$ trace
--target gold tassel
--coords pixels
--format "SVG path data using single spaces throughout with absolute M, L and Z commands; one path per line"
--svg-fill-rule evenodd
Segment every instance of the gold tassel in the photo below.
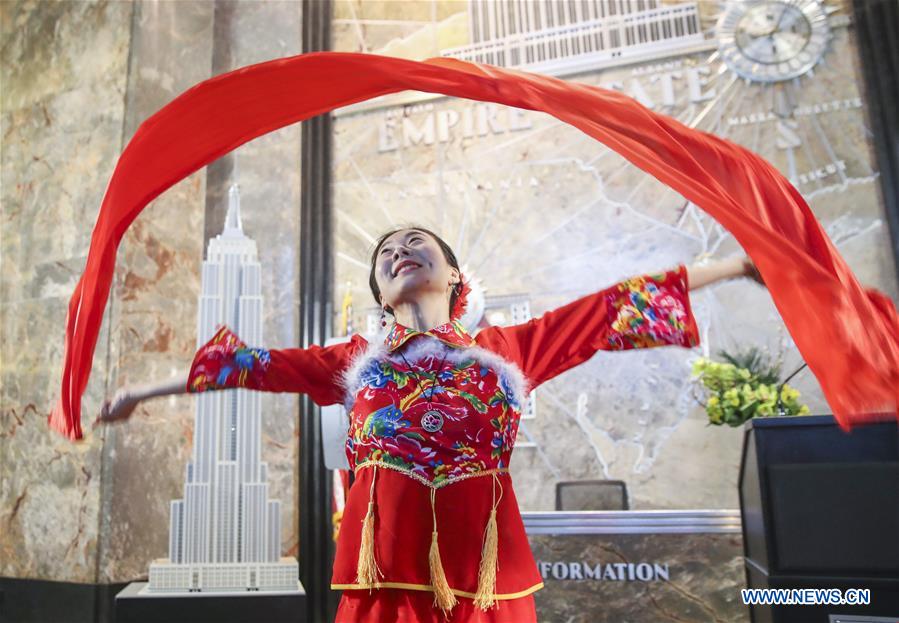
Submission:
M 366 585 L 370 587 L 378 582 L 378 575 L 384 577 L 376 562 L 374 552 L 374 489 L 377 472 L 377 466 L 373 466 L 374 470 L 370 492 L 370 499 L 367 512 L 363 522 L 360 549 L 357 566 L 357 574 L 356 583 Z
M 441 561 L 438 543 L 438 537 L 436 521 L 435 502 L 435 489 L 431 488 L 430 494 L 431 500 L 433 523 L 432 539 L 429 554 L 429 560 L 430 578 L 434 593 L 434 605 L 441 609 L 445 614 L 455 606 L 458 602 L 455 595 L 449 587 Z
M 496 514 L 496 509 L 492 509 L 487 525 L 485 541 L 483 547 L 478 576 L 478 585 L 474 600 L 475 606 L 485 611 L 495 604 L 495 593 L 497 569 L 498 541 Z
M 498 533 L 496 517 L 498 502 L 495 489 L 498 482 L 498 477 L 494 472 L 493 479 L 493 503 L 486 529 L 479 568 L 477 589 L 474 599 L 475 606 L 485 612 L 496 604 L 495 594 L 498 565 Z M 500 500 L 502 495 L 501 491 Z

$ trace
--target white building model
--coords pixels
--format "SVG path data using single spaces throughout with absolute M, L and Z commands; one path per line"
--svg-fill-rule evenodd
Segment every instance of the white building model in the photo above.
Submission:
M 160 559 L 150 563 L 148 592 L 279 590 L 298 591 L 298 564 L 295 558 L 281 558 L 280 501 L 268 499 L 267 464 L 261 461 L 261 394 L 253 391 L 235 389 L 203 392 L 197 395 L 192 459 L 186 466 L 183 500 L 172 500 L 168 559 Z M 257 243 L 245 236 L 241 227 L 239 189 L 233 184 L 229 190 L 229 204 L 224 231 L 209 242 L 206 259 L 202 268 L 202 287 L 197 326 L 197 349 L 207 342 L 221 323 L 226 324 L 251 346 L 263 343 L 262 326 L 261 266 L 257 258 Z

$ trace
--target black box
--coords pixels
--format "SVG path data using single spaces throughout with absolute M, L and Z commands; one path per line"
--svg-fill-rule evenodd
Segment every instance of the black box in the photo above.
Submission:
M 859 614 L 899 618 L 899 429 L 895 420 L 856 426 L 846 434 L 831 416 L 791 416 L 753 419 L 746 423 L 739 482 L 747 583 L 749 588 L 867 588 L 872 592 L 869 606 L 750 606 L 752 622 L 827 622 L 829 615 Z

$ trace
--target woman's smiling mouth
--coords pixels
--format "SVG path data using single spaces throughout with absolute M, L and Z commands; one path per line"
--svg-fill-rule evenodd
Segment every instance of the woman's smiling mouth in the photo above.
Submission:
M 413 270 L 421 266 L 411 261 L 404 261 L 399 267 L 397 271 L 395 272 L 394 277 L 399 276 L 401 273 L 408 272 L 408 270 Z

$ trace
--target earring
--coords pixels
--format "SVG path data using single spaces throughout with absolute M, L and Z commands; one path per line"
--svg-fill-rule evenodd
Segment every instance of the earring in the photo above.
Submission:
M 382 308 L 381 315 L 381 324 L 382 328 L 386 327 L 387 323 L 386 318 L 386 308 Z

